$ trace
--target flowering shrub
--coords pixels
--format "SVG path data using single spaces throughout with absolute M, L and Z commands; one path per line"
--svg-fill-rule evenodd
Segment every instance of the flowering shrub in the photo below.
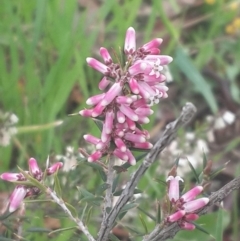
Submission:
M 115 240 L 111 233 L 121 215 L 132 208 L 132 198 L 136 190 L 137 185 L 140 179 L 148 169 L 157 159 L 162 150 L 170 143 L 179 127 L 186 125 L 192 118 L 197 109 L 190 102 L 185 105 L 180 116 L 176 121 L 169 123 L 154 147 L 149 141 L 149 134 L 147 130 L 143 129 L 142 125 L 149 122 L 149 115 L 153 114 L 152 105 L 157 104 L 162 98 L 166 98 L 168 88 L 165 84 L 166 78 L 162 72 L 164 66 L 168 65 L 173 59 L 169 56 L 160 54 L 160 47 L 162 39 L 156 38 L 136 49 L 135 30 L 131 26 L 126 33 L 123 56 L 117 57 L 115 62 L 106 48 L 100 48 L 100 54 L 104 63 L 92 58 L 86 58 L 89 66 L 103 74 L 98 86 L 102 93 L 91 97 L 86 101 L 92 108 L 79 111 L 82 116 L 97 119 L 102 123 L 100 138 L 88 134 L 84 135 L 84 139 L 95 146 L 96 150 L 90 156 L 83 151 L 89 162 L 95 162 L 95 166 L 99 164 L 98 169 L 102 174 L 104 182 L 103 191 L 105 197 L 95 195 L 85 191 L 85 199 L 95 201 L 104 200 L 101 207 L 102 213 L 98 234 L 91 234 L 85 222 L 78 215 L 80 213 L 62 199 L 57 177 L 55 174 L 53 191 L 45 182 L 46 177 L 55 173 L 64 166 L 60 161 L 48 167 L 43 173 L 34 158 L 29 158 L 29 171 L 24 171 L 19 168 L 20 173 L 3 173 L 0 178 L 17 184 L 9 199 L 7 211 L 13 213 L 18 209 L 25 198 L 34 197 L 41 193 L 47 194 L 54 202 L 60 206 L 65 213 L 76 225 L 89 241 L 98 241 Z M 240 187 L 240 178 L 234 180 L 217 192 L 208 197 L 195 198 L 203 192 L 206 183 L 215 173 L 211 171 L 212 163 L 204 161 L 204 169 L 197 179 L 199 184 L 181 195 L 179 186 L 179 182 L 184 180 L 172 171 L 166 180 L 168 185 L 166 199 L 161 205 L 164 216 L 152 231 L 141 236 L 144 241 L 166 240 L 173 237 L 181 229 L 192 230 L 197 226 L 193 223 L 200 215 L 206 212 L 208 206 L 220 202 L 233 190 Z M 117 201 L 113 203 L 113 196 L 118 180 L 118 172 L 113 167 L 116 158 L 135 166 L 137 160 L 132 151 L 136 149 L 147 151 L 147 155 L 126 184 Z M 107 166 L 99 161 L 105 156 L 108 158 Z M 124 59 L 122 63 L 119 59 Z
M 99 84 L 99 88 L 103 93 L 89 98 L 86 103 L 94 108 L 80 111 L 81 115 L 86 117 L 101 118 L 103 122 L 101 137 L 100 139 L 89 134 L 84 136 L 85 140 L 96 146 L 96 151 L 88 157 L 88 161 L 92 162 L 100 159 L 103 155 L 112 154 L 124 161 L 128 161 L 132 166 L 137 162 L 131 151 L 132 148 L 139 149 L 152 149 L 152 144 L 146 140 L 149 140 L 149 133 L 140 126 L 149 122 L 148 116 L 154 113 L 151 107 L 154 104 L 158 104 L 161 98 L 166 98 L 168 89 L 164 82 L 167 78 L 161 73 L 163 66 L 169 64 L 172 60 L 171 56 L 161 55 L 159 47 L 163 40 L 158 38 L 151 41 L 136 50 L 136 44 L 135 31 L 131 26 L 127 31 L 125 39 L 124 50 L 124 63 L 114 63 L 107 49 L 100 47 L 100 54 L 103 58 L 104 64 L 93 58 L 87 58 L 87 64 L 104 75 Z

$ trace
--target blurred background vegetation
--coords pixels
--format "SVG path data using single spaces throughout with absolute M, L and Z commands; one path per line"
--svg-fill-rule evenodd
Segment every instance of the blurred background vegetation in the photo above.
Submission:
M 43 167 L 49 154 L 51 162 L 61 155 L 63 160 L 67 160 L 78 153 L 78 148 L 86 145 L 82 138 L 82 134 L 89 133 L 98 136 L 100 132 L 93 122 L 78 115 L 68 116 L 86 107 L 85 101 L 89 96 L 99 93 L 97 86 L 101 76 L 86 65 L 86 57 L 93 56 L 99 59 L 98 49 L 103 46 L 117 51 L 123 44 L 126 30 L 130 25 L 136 29 L 138 47 L 155 37 L 161 37 L 164 41 L 161 47 L 161 53 L 173 56 L 174 60 L 170 67 L 173 81 L 169 83 L 169 98 L 163 101 L 156 107 L 152 124 L 147 126 L 153 134 L 153 141 L 158 137 L 164 125 L 177 117 L 184 103 L 191 101 L 198 107 L 198 114 L 189 129 L 194 135 L 193 147 L 200 137 L 208 147 L 208 156 L 215 161 L 216 168 L 230 160 L 232 160 L 227 172 L 223 172 L 216 182 L 217 188 L 240 172 L 238 161 L 240 156 L 240 124 L 239 120 L 240 94 L 239 56 L 240 50 L 240 1 L 214 0 L 116 0 L 109 1 L 97 0 L 37 0 L 33 1 L 13 0 L 1 0 L 0 15 L 0 109 L 2 113 L 14 113 L 19 119 L 17 126 L 18 132 L 7 146 L 0 146 L 0 172 L 17 171 L 16 166 L 27 167 L 28 157 L 35 157 Z M 74 226 L 55 205 L 27 203 L 29 206 L 24 217 L 16 221 L 16 216 L 11 217 L 0 226 L 1 233 L 0 240 L 21 240 L 12 234 L 21 226 L 22 230 L 19 234 L 26 240 L 85 240 L 75 229 L 50 235 L 47 234 L 52 230 Z M 91 192 L 102 183 L 95 169 L 81 163 L 74 169 L 60 174 L 60 179 L 63 185 L 63 199 L 77 207 L 84 220 L 89 223 L 90 231 L 96 234 L 101 217 L 92 215 L 99 212 L 99 203 L 78 202 L 81 195 L 77 187 L 83 186 Z M 160 200 L 164 193 L 164 188 L 155 179 L 165 179 L 166 172 L 163 167 L 159 172 L 158 163 L 149 170 L 139 185 L 139 189 L 143 191 L 140 207 L 152 213 L 156 213 L 156 200 Z M 154 222 L 144 213 L 135 208 L 125 221 L 129 227 L 128 231 L 120 229 L 122 240 L 128 240 L 128 234 L 131 240 L 138 240 L 137 236 L 154 227 Z M 228 201 L 228 203 L 221 227 L 226 229 L 223 240 L 239 240 L 239 220 L 238 193 Z M 209 236 L 198 231 L 191 233 L 182 232 L 176 240 L 186 240 L 192 235 L 191 240 L 214 240 Z M 207 222 L 206 229 L 214 236 L 219 230 L 215 229 L 215 222 L 218 212 L 204 217 L 202 223 Z M 2 206 L 13 188 L 13 185 L 0 182 Z M 136 167 L 131 167 L 128 174 L 122 174 L 120 183 L 124 183 Z M 68 145 L 75 150 L 64 157 Z M 215 128 L 220 117 L 225 125 Z M 224 113 L 230 113 L 231 121 L 225 120 Z M 179 138 L 185 141 L 184 131 L 179 134 Z M 189 155 L 193 155 L 194 148 L 190 148 Z M 200 156 L 203 147 L 198 145 Z M 0 129 L 3 125 L 3 120 L 0 120 Z M 210 140 L 209 130 L 214 138 Z M 229 224 L 229 217 L 234 221 Z

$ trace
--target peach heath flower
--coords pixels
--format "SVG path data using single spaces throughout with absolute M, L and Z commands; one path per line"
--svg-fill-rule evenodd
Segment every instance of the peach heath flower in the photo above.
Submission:
M 104 75 L 98 86 L 103 93 L 90 97 L 86 102 L 88 105 L 93 106 L 89 109 L 82 110 L 78 113 L 85 117 L 99 118 L 103 123 L 102 133 L 100 139 L 89 134 L 84 136 L 85 140 L 96 146 L 96 151 L 89 156 L 88 161 L 92 162 L 96 161 L 106 154 L 112 154 L 124 161 L 128 162 L 133 166 L 136 162 L 131 150 L 134 149 L 142 149 L 149 150 L 153 145 L 148 141 L 149 137 L 149 133 L 140 126 L 149 122 L 149 116 L 154 113 L 150 106 L 159 103 L 160 99 L 167 97 L 167 87 L 164 83 L 166 78 L 162 72 L 163 66 L 167 66 L 172 60 L 171 56 L 164 55 L 160 55 L 160 51 L 159 47 L 162 43 L 162 39 L 158 38 L 152 40 L 139 48 L 136 48 L 136 36 L 134 28 L 130 27 L 126 33 L 124 48 L 124 65 L 118 62 L 115 64 L 109 52 L 106 48 L 100 48 L 100 54 L 103 60 L 103 63 L 93 58 L 87 58 L 88 65 Z
M 9 199 L 9 212 L 13 212 L 19 207 L 22 202 L 26 197 L 38 195 L 40 193 L 40 189 L 36 187 L 32 186 L 28 186 L 24 184 L 18 184 L 15 188 L 11 195 Z M 30 158 L 28 162 L 29 166 L 29 171 L 25 172 L 30 175 L 34 178 L 39 181 L 42 181 L 43 177 L 44 174 L 39 167 L 37 162 L 34 158 Z M 15 182 L 28 181 L 22 173 L 2 173 L 0 177 L 3 180 L 11 182 Z M 57 162 L 51 166 L 46 169 L 46 173 L 47 175 L 51 175 L 58 171 L 58 169 L 62 168 L 63 164 L 62 162 Z
M 168 193 L 168 197 L 171 204 L 171 208 L 173 213 L 166 218 L 167 222 L 178 222 L 179 226 L 184 229 L 191 230 L 195 228 L 194 224 L 190 222 L 198 219 L 198 215 L 194 212 L 201 208 L 205 206 L 209 201 L 209 199 L 205 197 L 197 199 L 195 199 L 203 190 L 203 186 L 197 186 L 193 188 L 181 196 L 180 197 L 179 187 L 179 183 L 180 181 L 184 182 L 182 178 L 178 176 L 174 177 L 173 176 L 169 176 L 166 181 L 169 182 Z

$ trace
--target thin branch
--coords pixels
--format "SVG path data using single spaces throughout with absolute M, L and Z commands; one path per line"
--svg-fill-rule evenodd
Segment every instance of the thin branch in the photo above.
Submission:
M 114 158 L 112 154 L 111 156 L 108 161 L 109 161 L 108 166 L 107 180 L 106 183 L 108 186 L 108 187 L 106 191 L 104 203 L 103 214 L 103 219 L 104 221 L 106 217 L 108 213 L 109 212 L 107 211 L 112 209 L 112 201 L 113 199 L 112 188 L 114 176 L 114 172 L 115 172 L 113 168 L 114 164 Z
M 88 227 L 85 227 L 82 221 L 77 218 L 74 217 L 71 212 L 67 207 L 62 199 L 58 197 L 55 191 L 53 191 L 49 188 L 47 188 L 47 194 L 49 194 L 51 196 L 55 203 L 57 203 L 63 210 L 68 216 L 72 221 L 76 223 L 78 228 L 83 232 L 88 239 L 90 241 L 95 241 L 95 240 L 89 232 L 87 228 Z
M 200 215 L 206 214 L 211 206 L 220 204 L 231 192 L 235 190 L 240 188 L 240 176 L 239 176 L 228 183 L 220 189 L 209 196 L 209 203 L 205 206 L 196 212 L 199 216 Z M 166 227 L 157 226 L 151 233 L 142 240 L 145 241 L 164 241 L 168 239 L 172 239 L 176 234 L 177 232 L 181 230 L 177 223 L 173 223 Z
M 193 117 L 196 112 L 196 109 L 194 105 L 188 102 L 183 108 L 181 114 L 179 118 L 173 122 L 168 124 L 165 130 L 159 140 L 154 146 L 148 154 L 141 165 L 136 171 L 133 175 L 129 182 L 127 183 L 126 187 L 120 196 L 116 204 L 109 214 L 106 217 L 103 221 L 98 236 L 98 241 L 107 241 L 109 234 L 118 215 L 121 210 L 126 204 L 134 194 L 134 190 L 138 183 L 140 179 L 146 171 L 155 161 L 158 156 L 163 150 L 174 138 L 179 128 L 186 125 Z

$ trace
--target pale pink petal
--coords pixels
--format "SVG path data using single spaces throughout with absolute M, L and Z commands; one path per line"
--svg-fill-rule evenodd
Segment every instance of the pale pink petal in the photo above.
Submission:
M 95 145 L 100 141 L 100 139 L 95 137 L 96 136 L 89 135 L 91 134 L 87 134 L 82 137 L 88 142 Z
M 183 210 L 179 210 L 181 211 L 178 211 L 171 215 L 167 217 L 167 221 L 170 222 L 175 222 L 182 218 L 185 214 L 186 212 Z
M 39 167 L 37 162 L 36 159 L 32 158 L 30 158 L 28 162 L 29 166 L 29 170 L 32 175 L 35 176 L 42 172 Z
M 155 39 L 154 39 L 149 42 L 145 44 L 141 47 L 143 50 L 148 51 L 152 49 L 159 48 L 159 47 L 161 44 L 163 40 L 161 38 L 157 38 Z
M 106 106 L 112 102 L 115 97 L 117 97 L 117 95 L 121 92 L 122 88 L 122 87 L 120 83 L 114 83 L 108 91 L 105 96 L 101 102 L 101 105 Z
M 196 197 L 197 196 L 202 192 L 203 188 L 202 186 L 197 186 L 187 192 L 181 196 L 181 200 L 182 199 L 186 202 L 188 202 L 194 200 Z
M 134 28 L 130 27 L 129 27 L 126 33 L 124 48 L 126 54 L 132 54 L 136 49 L 136 41 L 135 32 Z
M 180 226 L 182 229 L 189 230 L 194 230 L 195 229 L 195 225 L 194 224 L 183 221 L 184 222 L 181 222 Z
M 142 135 L 140 135 L 132 133 L 125 133 L 124 137 L 125 139 L 130 141 L 134 143 L 142 143 L 146 142 L 146 140 L 144 136 Z
M 18 181 L 22 181 L 26 180 L 26 179 L 22 173 L 5 173 L 1 174 L 0 178 L 3 180 L 11 182 Z
M 126 152 L 127 147 L 126 146 L 122 139 L 120 138 L 115 138 L 114 141 L 118 149 L 122 152 Z
M 107 63 L 107 65 L 112 63 L 112 59 L 107 49 L 103 47 L 101 47 L 100 50 L 100 54 L 102 57 L 105 63 L 106 65 Z
M 129 159 L 127 154 L 125 153 L 127 152 L 121 152 L 117 147 L 113 152 L 114 155 L 120 159 L 124 161 L 128 161 L 128 159 Z
M 97 104 L 104 98 L 105 94 L 106 93 L 101 93 L 103 94 L 96 95 L 91 97 L 87 99 L 86 104 L 89 105 L 96 105 Z
M 104 74 L 107 74 L 109 71 L 108 67 L 104 64 L 93 58 L 90 58 L 90 57 L 86 59 L 87 62 L 89 66 L 100 72 Z
M 120 111 L 117 111 L 117 121 L 120 123 L 124 123 L 126 118 L 124 114 Z
M 209 198 L 202 198 L 188 202 L 183 205 L 184 210 L 188 213 L 194 212 L 195 211 L 203 207 L 209 202 Z
M 15 211 L 21 204 L 26 195 L 27 191 L 27 189 L 23 186 L 16 186 L 13 192 L 10 197 L 9 202 L 9 211 L 10 213 Z
M 169 198 L 170 201 L 172 202 L 176 202 L 179 198 L 179 181 L 182 181 L 183 182 L 182 178 L 178 176 L 174 177 L 173 176 L 169 176 L 166 181 L 170 181 L 169 186 L 168 194 Z
M 109 81 L 105 75 L 101 80 L 98 85 L 99 89 L 102 90 L 106 89 L 106 87 L 111 83 L 110 79 Z
M 59 169 L 63 167 L 63 163 L 61 162 L 57 162 L 55 163 L 51 166 L 48 168 L 47 169 L 47 175 L 51 175 L 58 171 Z
M 101 158 L 102 156 L 102 152 L 101 151 L 97 151 L 95 152 L 88 157 L 88 162 L 94 162 Z
M 106 113 L 105 123 L 106 133 L 106 134 L 110 134 L 112 132 L 113 128 L 114 113 L 113 110 L 108 110 Z
M 137 114 L 129 107 L 125 105 L 120 105 L 119 107 L 120 111 L 124 114 L 130 119 L 133 121 L 138 121 L 138 119 L 139 119 Z
M 135 165 L 136 163 L 136 159 L 135 158 L 129 149 L 128 150 L 127 148 L 126 153 L 128 157 L 128 161 L 130 165 Z

